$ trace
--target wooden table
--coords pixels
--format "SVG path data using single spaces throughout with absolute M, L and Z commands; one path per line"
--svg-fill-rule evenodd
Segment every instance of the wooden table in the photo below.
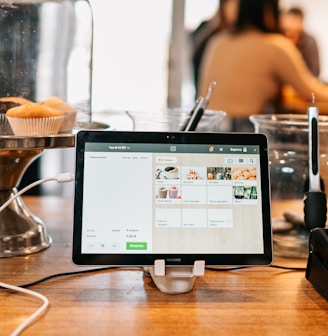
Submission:
M 326 335 L 328 331 L 328 302 L 322 298 L 305 278 L 304 271 L 291 271 L 267 267 L 256 267 L 239 270 L 219 272 L 207 270 L 205 276 L 198 278 L 193 291 L 185 294 L 171 295 L 160 292 L 148 278 L 139 270 L 114 270 L 61 278 L 33 286 L 32 289 L 46 296 L 50 302 L 49 308 L 44 316 L 24 331 L 22 335 L 157 335 L 203 335 L 271 335 L 275 336 L 282 335 Z M 0 281 L 15 285 L 21 285 L 52 274 L 82 269 L 71 264 L 72 212 L 72 201 L 53 197 L 24 197 L 26 204 L 33 213 L 43 219 L 50 234 L 54 241 L 50 248 L 41 252 L 26 256 L 0 259 Z M 0 291 L 0 335 L 8 335 L 30 314 L 41 304 L 38 300 L 21 294 L 11 294 L 5 291 Z M 275 264 L 287 266 L 306 266 L 306 260 L 276 259 Z

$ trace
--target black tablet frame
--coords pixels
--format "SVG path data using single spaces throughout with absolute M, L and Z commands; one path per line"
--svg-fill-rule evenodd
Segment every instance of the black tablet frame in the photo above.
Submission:
M 266 135 L 257 133 L 206 133 L 184 132 L 143 132 L 121 131 L 79 131 L 76 137 L 75 187 L 72 260 L 77 265 L 147 266 L 154 265 L 155 260 L 161 259 L 165 259 L 166 265 L 173 266 L 178 266 L 193 265 L 196 260 L 205 260 L 206 266 L 229 266 L 236 265 L 255 266 L 270 265 L 273 259 L 272 244 L 271 210 L 270 191 L 270 180 L 268 156 L 268 145 Z M 104 143 L 108 142 L 125 144 L 130 143 L 148 143 L 189 144 L 200 144 L 257 145 L 260 149 L 260 164 L 261 174 L 263 241 L 264 251 L 260 254 L 151 254 L 140 253 L 122 254 L 87 254 L 81 253 L 82 226 L 83 189 L 83 174 L 85 143 L 95 142 Z

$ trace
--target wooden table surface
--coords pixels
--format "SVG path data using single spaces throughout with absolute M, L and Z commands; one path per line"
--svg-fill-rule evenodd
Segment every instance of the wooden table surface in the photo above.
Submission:
M 207 270 L 205 276 L 197 278 L 193 291 L 185 294 L 171 295 L 160 292 L 149 278 L 145 277 L 140 270 L 112 270 L 55 279 L 29 288 L 46 296 L 50 300 L 50 305 L 45 315 L 23 332 L 22 335 L 167 335 L 271 335 L 275 336 L 286 335 L 326 335 L 328 331 L 328 302 L 320 296 L 306 279 L 304 271 L 292 271 L 268 267 L 253 267 L 251 268 L 222 272 Z M 72 214 L 72 201 L 53 197 L 30 197 L 23 198 L 30 210 L 45 221 L 48 232 L 53 238 L 53 245 L 46 250 L 26 256 L 0 259 L 0 281 L 15 285 L 21 285 L 49 275 L 84 269 L 71 264 Z M 0 291 L 0 335 L 9 335 L 20 323 L 40 306 L 40 301 L 28 296 Z M 285 266 L 306 266 L 306 260 L 280 258 L 273 263 Z

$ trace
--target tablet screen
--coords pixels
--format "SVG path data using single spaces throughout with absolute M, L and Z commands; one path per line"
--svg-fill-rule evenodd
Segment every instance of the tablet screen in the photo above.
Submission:
M 192 265 L 196 259 L 203 259 L 207 265 L 266 264 L 271 263 L 272 253 L 270 212 L 269 182 L 266 137 L 259 134 L 207 134 L 188 132 L 174 133 L 122 132 L 82 131 L 77 136 L 73 260 L 78 264 L 152 265 L 155 259 L 164 257 L 168 265 Z

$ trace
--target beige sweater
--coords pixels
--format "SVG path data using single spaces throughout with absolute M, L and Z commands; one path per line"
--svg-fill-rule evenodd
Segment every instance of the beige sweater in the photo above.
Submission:
M 199 94 L 205 97 L 210 81 L 216 81 L 216 85 L 210 101 L 209 108 L 226 111 L 229 117 L 246 117 L 264 112 L 265 107 L 271 103 L 278 94 L 282 84 L 288 84 L 302 97 L 310 102 L 313 92 L 317 102 L 328 102 L 328 86 L 322 83 L 310 73 L 300 53 L 290 40 L 278 34 L 266 34 L 251 30 L 237 35 L 231 35 L 227 33 L 220 34 L 212 39 L 205 53 L 200 74 Z

